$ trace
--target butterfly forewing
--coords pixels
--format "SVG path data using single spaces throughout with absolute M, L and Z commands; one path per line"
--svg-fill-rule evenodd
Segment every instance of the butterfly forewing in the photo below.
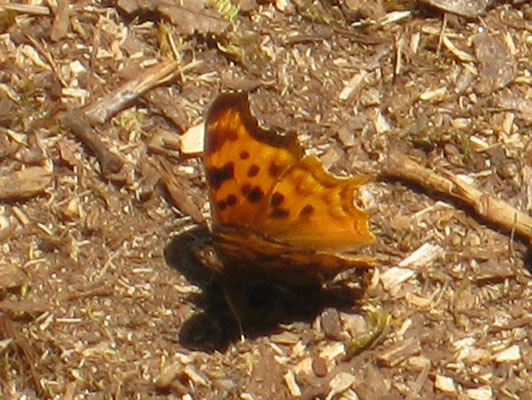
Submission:
M 246 226 L 254 226 L 267 210 L 270 193 L 274 185 L 283 173 L 297 163 L 301 157 L 302 151 L 293 135 L 284 136 L 262 129 L 249 111 L 249 105 L 246 93 L 228 93 L 220 96 L 214 103 L 206 118 L 206 137 L 204 158 L 210 192 L 213 219 L 215 223 L 228 223 Z

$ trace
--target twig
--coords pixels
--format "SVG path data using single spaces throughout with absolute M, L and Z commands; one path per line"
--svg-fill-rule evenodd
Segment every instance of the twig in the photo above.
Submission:
M 17 4 L 0 4 L 0 9 L 4 9 L 32 15 L 41 15 L 43 16 L 50 15 L 50 10 L 48 7 L 35 5 Z
M 107 176 L 113 173 L 118 173 L 121 169 L 124 163 L 124 162 L 120 157 L 109 150 L 106 146 L 97 136 L 96 132 L 92 126 L 90 118 L 81 110 L 69 110 L 63 117 L 62 122 L 65 126 L 69 127 L 76 136 L 87 146 L 92 150 L 100 163 L 103 175 Z
M 167 80 L 173 78 L 178 71 L 178 62 L 171 60 L 166 60 L 148 69 L 136 78 L 127 82 L 114 91 L 87 106 L 83 109 L 92 124 L 101 124 L 108 120 L 113 115 L 126 106 L 139 96 L 145 92 Z
M 448 172 L 445 177 L 434 172 L 420 165 L 403 154 L 396 151 L 391 151 L 388 156 L 384 171 L 386 175 L 399 177 L 416 183 L 426 188 L 448 195 L 465 203 L 472 207 L 479 216 L 511 232 L 515 232 L 532 242 L 532 217 L 516 209 L 505 201 L 486 193 L 467 183 L 462 179 Z
M 99 161 L 101 165 L 103 175 L 106 176 L 119 172 L 123 166 L 124 162 L 119 156 L 109 150 L 105 144 L 98 138 L 93 126 L 99 124 L 103 124 L 112 116 L 146 91 L 163 82 L 174 77 L 177 72 L 178 63 L 170 60 L 166 60 L 153 67 L 148 69 L 138 77 L 129 81 L 111 93 L 90 104 L 82 109 L 68 111 L 64 116 L 62 120 L 63 124 L 71 129 L 76 136 L 87 146 L 92 150 Z

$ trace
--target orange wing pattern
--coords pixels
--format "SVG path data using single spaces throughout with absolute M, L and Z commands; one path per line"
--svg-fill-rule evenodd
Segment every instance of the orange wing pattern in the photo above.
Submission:
M 211 107 L 206 119 L 206 136 L 204 157 L 210 193 L 214 225 L 226 223 L 249 227 L 260 230 L 261 221 L 267 208 L 271 189 L 275 183 L 286 171 L 299 162 L 303 153 L 294 135 L 281 136 L 272 131 L 262 129 L 250 112 L 246 93 L 227 93 L 219 96 Z
M 302 158 L 303 152 L 294 134 L 282 134 L 261 128 L 250 111 L 247 93 L 225 93 L 216 99 L 206 118 L 206 136 L 204 162 L 206 166 L 215 229 L 228 225 L 251 230 L 278 242 L 318 250 L 345 251 L 371 244 L 375 239 L 368 228 L 368 214 L 354 206 L 354 191 L 368 180 L 364 177 L 338 178 L 325 171 L 318 159 L 312 156 Z

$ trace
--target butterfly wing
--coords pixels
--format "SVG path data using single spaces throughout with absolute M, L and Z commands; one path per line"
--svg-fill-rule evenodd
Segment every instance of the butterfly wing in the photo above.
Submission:
M 236 281 L 274 280 L 302 286 L 320 283 L 331 278 L 336 274 L 344 270 L 354 268 L 367 269 L 374 265 L 375 260 L 371 257 L 362 255 L 346 253 L 342 254 L 334 252 L 315 250 L 309 247 L 303 247 L 275 241 L 257 232 L 246 228 L 225 224 L 216 228 L 214 245 L 223 264 L 222 272 L 227 276 Z
M 226 223 L 254 228 L 263 217 L 268 207 L 269 194 L 277 181 L 286 171 L 299 162 L 303 153 L 294 134 L 282 135 L 260 127 L 250 111 L 247 93 L 243 92 L 221 94 L 212 105 L 206 117 L 206 135 L 204 157 L 210 193 L 213 221 L 216 226 Z
M 356 191 L 360 186 L 368 181 L 367 177 L 357 176 L 346 178 L 336 177 L 325 170 L 319 160 L 313 156 L 304 158 L 297 164 L 288 169 L 274 187 L 270 199 L 265 217 L 258 221 L 258 229 L 280 241 L 320 250 L 344 251 L 356 249 L 374 243 L 374 237 L 371 233 L 368 226 L 369 215 L 354 205 L 354 196 Z
M 269 269 L 281 264 L 295 271 L 299 265 L 312 269 L 312 265 L 331 270 L 345 268 L 346 263 L 356 264 L 355 259 L 340 260 L 333 252 L 355 249 L 373 243 L 374 239 L 368 227 L 368 214 L 354 205 L 354 192 L 368 180 L 364 177 L 339 178 L 332 175 L 325 170 L 317 158 L 312 156 L 303 158 L 303 152 L 294 134 L 283 135 L 260 127 L 250 111 L 247 93 L 228 93 L 218 96 L 207 115 L 204 160 L 207 172 L 215 234 L 222 249 L 231 260 L 253 260 Z M 361 257 L 358 262 L 368 264 L 368 258 Z M 267 267 L 269 258 L 273 267 Z M 246 249 L 253 253 L 246 256 Z

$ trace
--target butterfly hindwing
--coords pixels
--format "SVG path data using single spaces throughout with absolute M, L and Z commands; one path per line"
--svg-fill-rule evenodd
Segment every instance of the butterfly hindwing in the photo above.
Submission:
M 368 214 L 354 205 L 354 193 L 363 183 L 367 182 L 367 178 L 360 176 L 345 178 L 336 177 L 327 172 L 316 157 L 310 156 L 302 159 L 299 163 L 288 170 L 274 187 L 267 215 L 259 224 L 260 230 L 280 241 L 284 241 L 292 244 L 322 250 L 342 251 L 347 250 L 353 250 L 373 243 L 374 239 L 368 228 Z

